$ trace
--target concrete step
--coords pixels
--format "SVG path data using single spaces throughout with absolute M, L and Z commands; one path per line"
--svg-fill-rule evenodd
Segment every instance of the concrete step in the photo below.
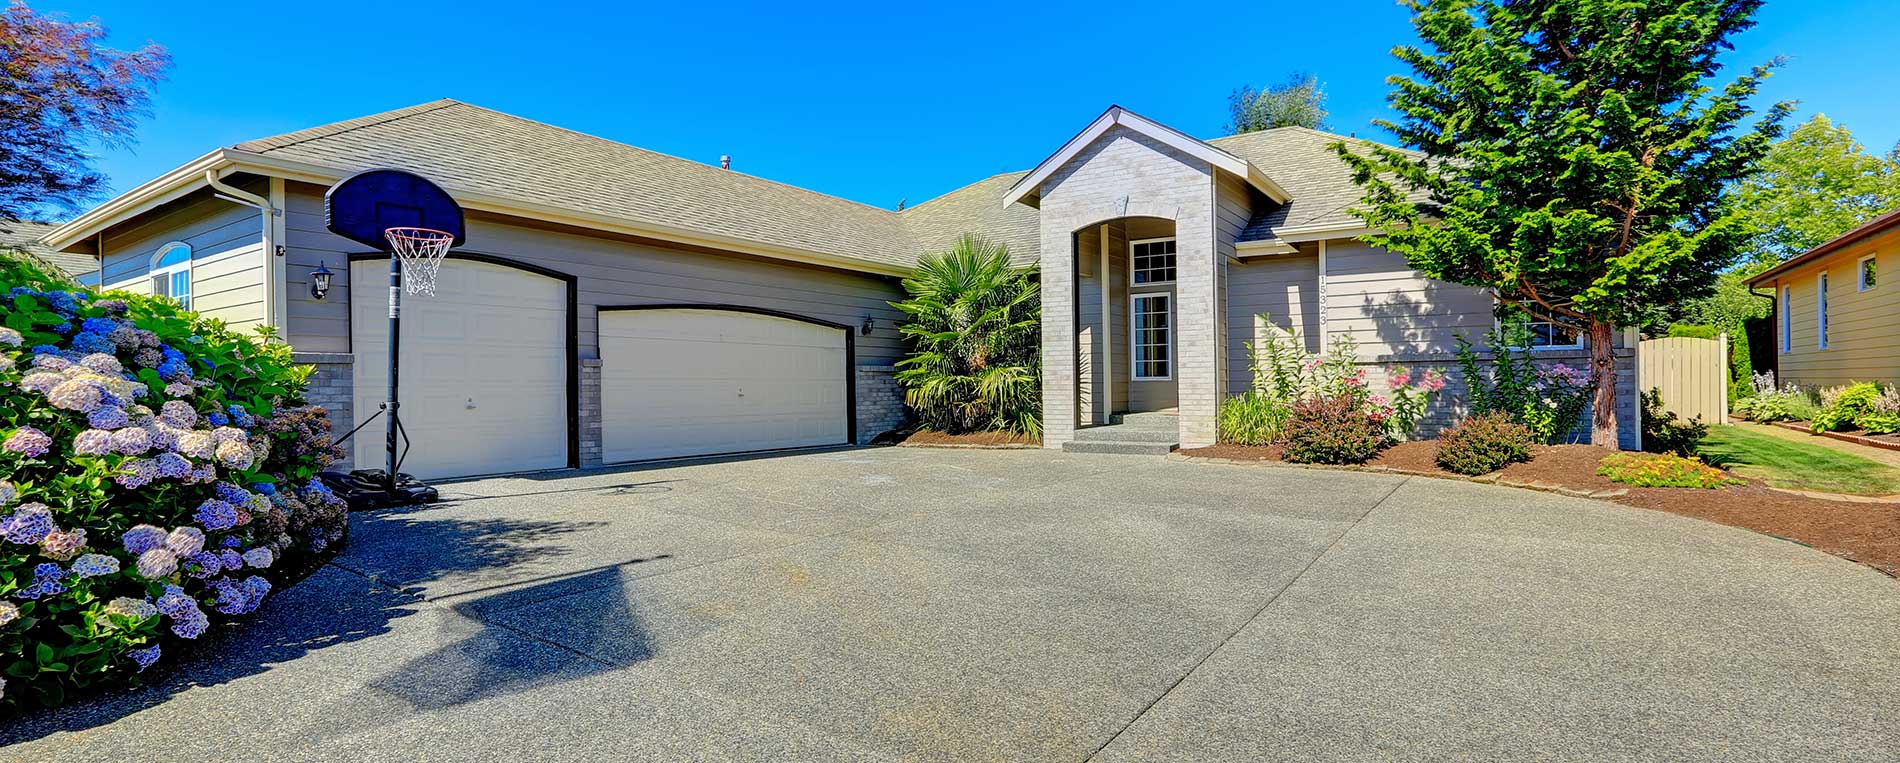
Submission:
M 1111 420 L 1113 425 L 1147 428 L 1165 428 L 1174 431 L 1178 426 L 1179 418 L 1177 414 L 1165 412 L 1139 412 L 1115 415 Z
M 1152 428 L 1133 425 L 1107 425 L 1076 429 L 1075 440 L 1090 442 L 1131 442 L 1154 443 L 1178 443 L 1178 431 L 1174 428 Z
M 1149 455 L 1160 456 L 1169 454 L 1178 448 L 1178 444 L 1172 442 L 1161 443 L 1113 441 L 1089 441 L 1073 440 L 1063 443 L 1062 449 L 1066 452 L 1128 455 Z

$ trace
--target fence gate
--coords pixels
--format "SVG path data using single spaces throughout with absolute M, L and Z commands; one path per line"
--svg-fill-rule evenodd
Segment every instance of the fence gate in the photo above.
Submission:
M 1726 333 L 1715 339 L 1673 337 L 1645 340 L 1640 343 L 1638 359 L 1639 391 L 1659 389 L 1664 407 L 1685 420 L 1697 418 L 1708 424 L 1728 424 L 1728 341 Z

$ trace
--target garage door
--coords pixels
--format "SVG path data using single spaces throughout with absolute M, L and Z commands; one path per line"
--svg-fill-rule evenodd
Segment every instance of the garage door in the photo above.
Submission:
M 442 264 L 435 296 L 404 295 L 400 375 L 403 427 L 413 443 L 402 469 L 424 479 L 568 467 L 567 344 L 567 285 L 561 280 L 519 269 L 465 259 L 450 259 Z M 384 400 L 387 381 L 387 263 L 367 260 L 352 264 L 352 337 L 354 356 L 355 408 L 359 422 Z M 381 420 L 353 439 L 357 468 L 381 468 L 384 462 Z
M 846 329 L 779 316 L 720 309 L 666 308 L 601 311 L 599 318 L 603 459 L 610 462 L 842 444 L 849 440 L 847 369 L 849 365 Z

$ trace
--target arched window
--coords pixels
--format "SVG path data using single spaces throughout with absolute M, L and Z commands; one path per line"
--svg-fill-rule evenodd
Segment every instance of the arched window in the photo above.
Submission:
M 150 273 L 153 295 L 172 297 L 187 309 L 191 309 L 192 253 L 191 246 L 183 242 L 170 242 L 160 247 L 152 257 Z

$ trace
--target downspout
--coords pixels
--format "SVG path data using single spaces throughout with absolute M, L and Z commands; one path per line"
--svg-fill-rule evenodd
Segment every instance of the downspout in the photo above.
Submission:
M 204 177 L 209 187 L 218 192 L 218 197 L 239 204 L 258 209 L 260 213 L 264 285 L 264 325 L 277 329 L 280 340 L 284 337 L 279 322 L 280 309 L 283 304 L 281 269 L 278 261 L 281 254 L 275 222 L 283 213 L 281 209 L 273 205 L 269 199 L 240 189 L 223 182 L 216 170 L 206 170 Z

